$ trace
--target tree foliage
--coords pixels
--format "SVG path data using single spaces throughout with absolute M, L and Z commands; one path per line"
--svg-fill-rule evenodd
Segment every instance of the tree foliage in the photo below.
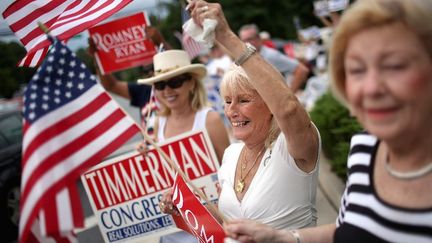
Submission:
M 296 30 L 294 26 L 293 19 L 296 15 L 300 20 L 302 27 L 307 27 L 311 25 L 319 25 L 319 20 L 313 14 L 313 0 L 293 1 L 267 0 L 220 0 L 218 1 L 209 1 L 220 3 L 227 19 L 232 29 L 237 32 L 240 27 L 245 24 L 254 23 L 258 25 L 260 29 L 268 31 L 272 37 L 287 39 L 297 39 Z M 173 36 L 173 31 L 181 31 L 181 10 L 180 1 L 174 1 L 170 2 L 161 2 L 159 7 L 167 10 L 168 15 L 163 19 L 158 19 L 154 15 L 152 21 L 163 33 L 170 42 L 174 44 L 179 44 Z
M 34 73 L 34 69 L 24 68 L 18 68 L 17 64 L 21 58 L 23 58 L 25 54 L 25 50 L 22 46 L 17 43 L 13 42 L 10 43 L 0 42 L 0 57 L 1 55 L 0 64 L 0 97 L 11 98 L 20 88 L 24 84 L 28 82 Z
M 343 106 L 329 93 L 327 93 L 317 100 L 310 114 L 312 120 L 320 132 L 322 143 L 322 147 L 324 154 L 329 160 L 335 173 L 343 179 L 346 180 L 346 173 L 347 159 L 349 151 L 350 139 L 356 133 L 362 130 L 362 128 L 355 118 L 350 116 L 349 111 Z

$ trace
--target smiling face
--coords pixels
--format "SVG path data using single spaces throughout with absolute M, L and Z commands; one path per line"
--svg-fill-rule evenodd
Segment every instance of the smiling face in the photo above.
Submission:
M 156 97 L 161 104 L 169 109 L 174 112 L 178 110 L 184 109 L 186 107 L 191 107 L 190 94 L 193 91 L 195 83 L 191 78 L 183 82 L 181 86 L 176 88 L 172 88 L 168 85 L 165 85 L 164 89 L 161 90 L 155 89 L 155 93 Z
M 350 38 L 346 51 L 344 62 L 346 81 L 345 92 L 353 113 L 366 130 L 384 140 L 400 140 L 424 130 L 429 131 L 432 118 L 432 60 L 423 44 L 416 35 L 399 22 L 378 27 L 368 28 L 357 33 Z
M 248 91 L 241 89 L 236 89 L 236 91 L 226 92 L 224 98 L 225 102 L 224 109 L 226 117 L 228 118 L 232 126 L 233 137 L 250 145 L 263 143 L 268 136 L 272 118 L 271 113 L 267 106 L 259 95 L 254 91 Z

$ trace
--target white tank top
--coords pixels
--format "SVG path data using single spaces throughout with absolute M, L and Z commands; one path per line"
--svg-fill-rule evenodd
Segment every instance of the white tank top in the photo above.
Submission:
M 193 126 L 191 130 L 195 130 L 204 129 L 206 128 L 206 117 L 209 111 L 213 110 L 212 109 L 211 107 L 204 107 L 196 112 L 195 115 L 194 122 Z M 158 132 L 157 136 L 158 142 L 161 142 L 165 140 L 164 133 L 167 118 L 164 116 L 159 116 L 158 127 Z
M 233 188 L 235 183 L 234 180 L 236 168 L 239 156 L 244 144 L 240 143 L 231 144 L 225 151 L 221 167 L 218 172 L 219 181 L 222 189 L 219 198 L 219 208 L 223 214 L 232 219 L 239 218 L 245 218 L 255 220 L 268 225 L 277 229 L 294 229 L 315 226 L 317 217 L 315 204 L 318 179 L 318 163 L 313 171 L 306 173 L 298 168 L 292 156 L 288 153 L 286 141 L 282 132 L 277 139 L 272 149 L 267 149 L 264 155 L 257 171 L 248 189 L 241 202 L 239 202 Z

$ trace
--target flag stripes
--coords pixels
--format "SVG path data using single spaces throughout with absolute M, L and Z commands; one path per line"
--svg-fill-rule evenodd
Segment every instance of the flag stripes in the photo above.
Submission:
M 29 54 L 18 64 L 32 66 L 40 64 L 46 51 L 36 54 L 38 50 L 48 47 L 50 43 L 43 31 L 39 28 L 38 23 L 42 23 L 49 28 L 51 35 L 56 36 L 61 40 L 66 40 L 88 28 L 96 24 L 110 16 L 131 2 L 131 0 L 108 0 L 104 1 L 100 0 L 54 0 L 50 1 L 40 0 L 18 0 L 13 3 L 3 12 L 3 16 L 9 25 L 11 29 L 20 40 Z
M 182 41 L 183 49 L 187 52 L 190 58 L 192 59 L 198 56 L 201 52 L 203 47 L 202 47 L 200 43 L 197 42 L 190 36 L 184 31 L 183 30 L 183 34 Z
M 194 40 L 188 33 L 183 30 L 181 36 L 181 41 L 183 49 L 187 52 L 191 60 L 192 59 L 196 57 L 200 54 L 203 49 L 203 46 L 199 43 Z M 184 3 L 182 3 L 182 11 L 181 13 L 182 21 L 183 26 L 191 17 L 189 13 L 185 8 Z
M 58 39 L 48 56 L 26 88 L 24 102 L 23 151 L 21 189 L 20 242 L 24 242 L 28 239 L 33 238 L 38 239 L 37 235 L 28 234 L 34 231 L 34 222 L 40 220 L 39 233 L 41 237 L 52 236 L 53 241 L 62 242 L 72 242 L 76 237 L 70 233 L 74 228 L 83 226 L 83 217 L 79 195 L 75 183 L 83 171 L 96 164 L 119 147 L 140 130 L 138 126 L 118 105 L 104 90 L 80 61 Z

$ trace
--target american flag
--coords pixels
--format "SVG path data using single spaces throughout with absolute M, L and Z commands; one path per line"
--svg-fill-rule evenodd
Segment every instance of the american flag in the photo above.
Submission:
M 199 43 L 194 40 L 187 32 L 183 31 L 182 35 L 177 32 L 176 37 L 179 38 L 182 44 L 183 48 L 188 54 L 191 60 L 192 59 L 196 57 L 202 52 L 203 48 L 203 46 Z M 182 22 L 183 24 L 190 19 L 190 15 L 188 11 L 182 6 L 182 15 L 181 13 L 182 18 Z
M 20 242 L 25 242 L 36 218 L 41 222 L 41 228 L 42 235 L 63 235 L 77 226 L 83 225 L 79 197 L 75 185 L 81 173 L 90 167 L 96 164 L 119 147 L 140 130 L 137 124 L 128 116 L 124 112 L 96 81 L 94 77 L 66 46 L 56 40 L 47 57 L 27 86 L 24 98 L 23 148 L 21 189 Z
M 149 136 L 150 136 L 156 140 L 156 136 L 154 133 L 154 129 L 156 125 L 157 119 L 157 112 L 160 108 L 160 104 L 157 99 L 154 93 L 154 89 L 152 89 L 149 102 L 145 105 L 142 108 L 140 112 L 141 112 L 141 126 L 146 129 L 145 130 Z
M 53 0 L 49 1 L 45 0 L 17 0 L 10 5 L 3 13 L 3 17 L 9 25 L 11 29 L 20 40 L 27 50 L 27 55 L 20 61 L 19 66 L 28 66 L 33 67 L 39 65 L 45 56 L 51 43 L 43 32 L 38 26 L 38 22 L 42 23 L 49 28 L 51 34 L 61 40 L 66 40 L 112 15 L 132 1 L 133 0 Z

